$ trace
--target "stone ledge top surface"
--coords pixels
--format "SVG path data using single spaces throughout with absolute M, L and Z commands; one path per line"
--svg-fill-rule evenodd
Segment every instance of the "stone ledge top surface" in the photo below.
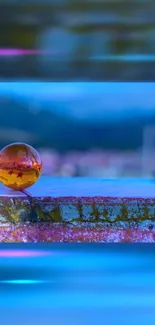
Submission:
M 155 180 L 151 179 L 113 179 L 91 178 L 84 178 L 78 177 L 74 178 L 58 177 L 41 177 L 36 184 L 35 184 L 30 188 L 26 191 L 33 197 L 39 197 L 43 198 L 50 197 L 56 198 L 63 197 L 84 197 L 88 198 L 95 197 L 100 197 L 123 198 L 155 198 Z
M 62 177 L 50 177 L 42 176 L 34 185 L 26 190 L 29 195 L 35 198 L 56 198 L 63 197 L 70 198 L 68 197 L 87 198 L 97 197 L 124 198 L 140 198 L 144 199 L 155 198 L 155 179 L 113 179 L 91 178 L 86 178 L 78 177 L 74 178 Z M 26 195 L 19 191 L 15 191 L 11 190 L 0 184 L 0 197 L 23 197 L 23 199 Z

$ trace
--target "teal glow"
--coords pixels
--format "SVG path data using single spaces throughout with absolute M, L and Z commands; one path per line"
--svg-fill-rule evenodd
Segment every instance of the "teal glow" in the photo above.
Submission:
M 39 284 L 44 282 L 42 281 L 37 280 L 25 279 L 16 279 L 14 280 L 10 280 L 0 281 L 1 283 L 10 284 Z

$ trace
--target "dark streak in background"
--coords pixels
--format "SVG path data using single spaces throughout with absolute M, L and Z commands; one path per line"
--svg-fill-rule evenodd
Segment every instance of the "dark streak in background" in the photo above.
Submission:
M 154 1 L 145 1 L 142 3 L 138 1 L 107 1 L 57 1 L 23 1 L 1 2 L 0 7 L 0 49 L 20 49 L 37 51 L 36 54 L 27 53 L 19 55 L 5 55 L 0 52 L 0 78 L 5 78 L 5 80 L 30 78 L 31 79 L 55 81 L 70 80 L 129 81 L 151 81 L 155 80 L 155 53 L 154 38 L 155 30 L 154 25 L 155 21 L 153 13 L 155 9 Z M 117 61 L 119 55 L 127 56 L 125 62 L 121 59 Z M 50 51 L 50 54 L 43 54 L 43 51 Z

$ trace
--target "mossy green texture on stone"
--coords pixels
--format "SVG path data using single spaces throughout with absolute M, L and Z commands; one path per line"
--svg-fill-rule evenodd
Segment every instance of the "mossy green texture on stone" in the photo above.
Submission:
M 30 215 L 31 209 L 30 203 L 27 199 L 11 198 L 0 198 L 0 215 L 4 216 L 3 217 L 3 222 L 9 222 L 18 223 L 22 221 L 27 221 L 30 219 Z
M 36 203 L 36 211 L 38 218 L 40 221 L 55 222 L 61 222 L 62 220 L 59 206 L 55 206 L 48 204 L 44 204 L 40 206 L 39 204 L 39 207 Z
M 20 198 L 0 197 L 0 224 L 7 223 L 33 222 L 42 221 L 40 222 L 69 223 L 74 223 L 76 222 L 80 224 L 84 222 L 93 223 L 97 223 L 105 225 L 109 224 L 111 226 L 115 224 L 119 224 L 122 222 L 127 225 L 134 224 L 140 224 L 145 221 L 154 222 L 155 220 L 155 203 L 154 199 L 136 199 L 130 200 L 126 199 L 104 200 L 96 202 L 93 198 L 88 203 L 84 200 L 80 201 L 80 199 L 76 202 L 57 200 L 51 202 L 37 201 L 38 200 L 33 201 L 29 198 Z

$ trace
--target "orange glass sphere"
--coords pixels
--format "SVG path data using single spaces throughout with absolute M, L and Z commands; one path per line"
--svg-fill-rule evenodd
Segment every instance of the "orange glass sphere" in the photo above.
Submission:
M 24 143 L 13 143 L 3 148 L 0 152 L 0 181 L 6 186 L 12 189 L 17 190 L 23 190 L 29 187 L 35 183 L 38 179 L 41 173 L 42 169 L 42 163 L 39 155 L 37 151 L 31 146 Z

